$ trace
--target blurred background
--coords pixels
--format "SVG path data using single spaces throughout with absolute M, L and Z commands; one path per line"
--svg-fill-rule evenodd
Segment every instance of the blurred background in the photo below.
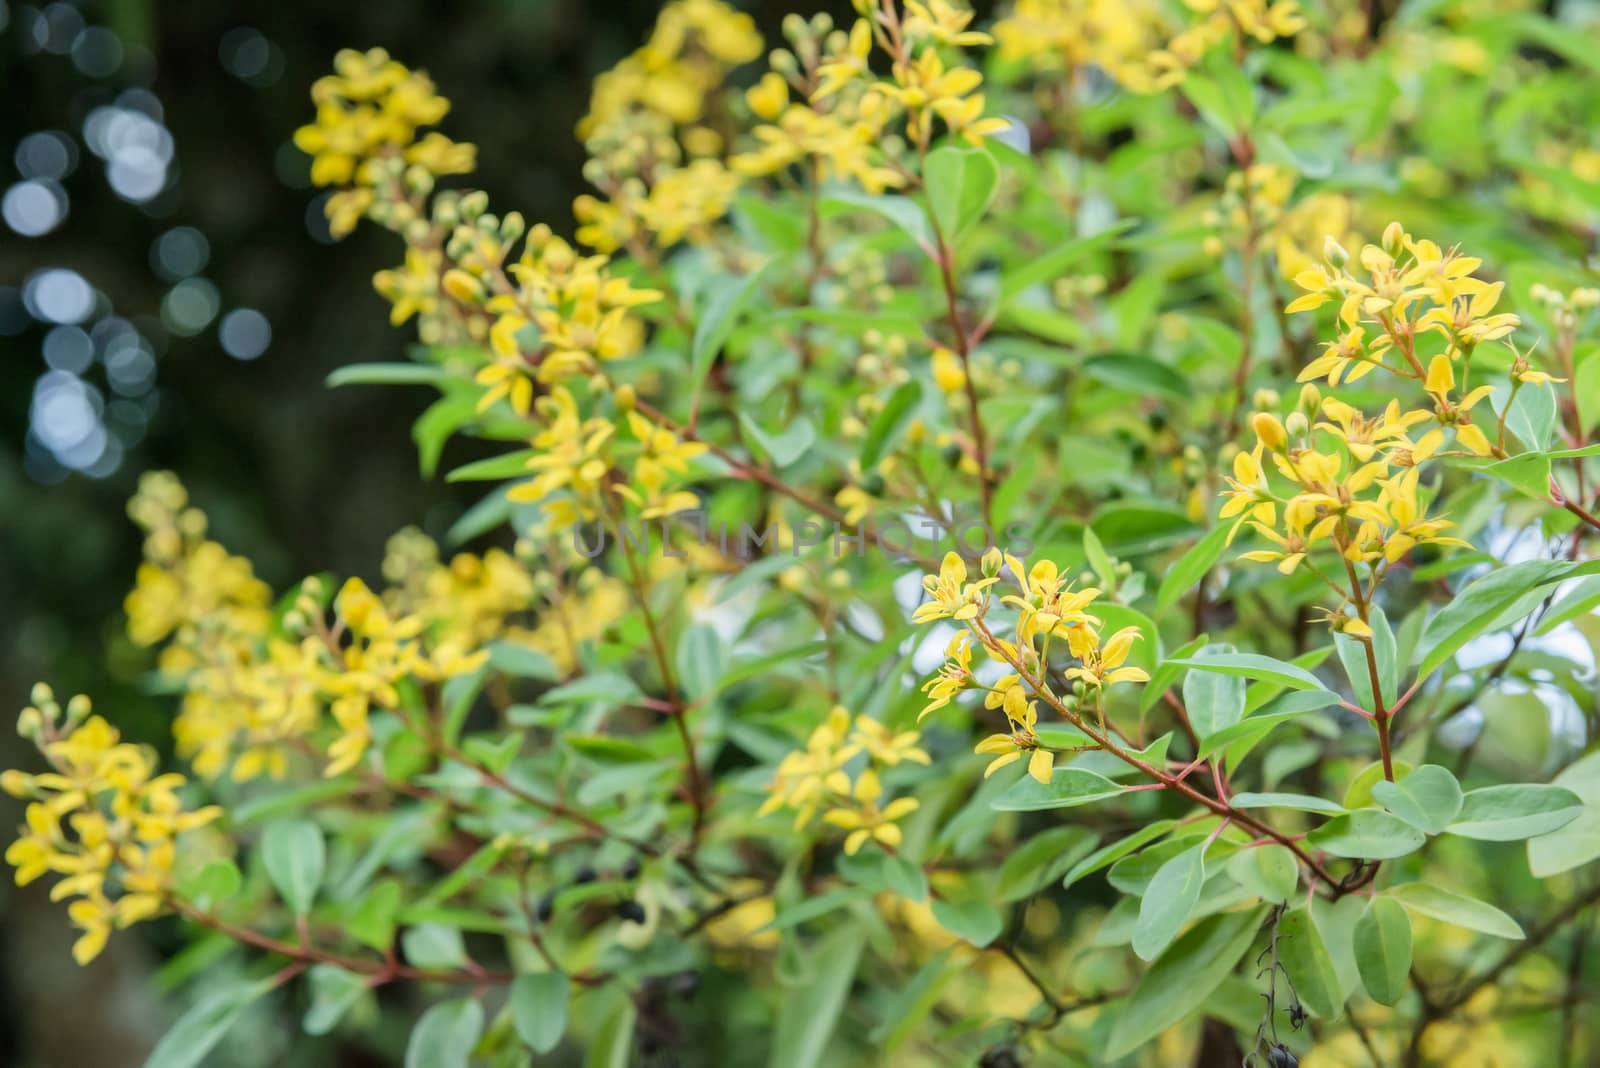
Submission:
M 60 694 L 87 693 L 133 738 L 167 747 L 171 704 L 140 687 L 149 660 L 123 638 L 121 604 L 139 558 L 140 541 L 123 508 L 143 470 L 176 470 L 224 543 L 249 557 L 274 587 L 319 570 L 375 576 L 387 535 L 412 522 L 440 534 L 472 498 L 418 475 L 409 425 L 432 396 L 426 388 L 323 388 L 326 373 L 346 362 L 399 360 L 409 333 L 391 328 L 370 276 L 401 256 L 390 234 L 366 226 L 337 245 L 330 240 L 307 164 L 289 138 L 311 115 L 309 87 L 341 47 L 383 46 L 408 65 L 427 69 L 455 106 L 443 129 L 480 147 L 477 185 L 497 204 L 567 231 L 583 158 L 572 128 L 587 106 L 591 78 L 641 43 L 659 6 L 654 0 L 519 0 L 345 4 L 281 0 L 0 4 L 0 504 L 0 714 L 21 709 L 35 680 L 48 680 Z M 113 1068 L 140 1063 L 173 1014 L 161 998 L 162 924 L 151 938 L 121 935 L 88 971 L 70 961 L 71 931 L 38 882 L 22 892 L 0 885 L 0 1067 Z M 849 3 L 748 2 L 770 42 L 786 10 L 849 12 Z M 320 1047 L 294 1064 L 365 1064 L 351 1052 Z M 26 759 L 9 727 L 0 733 L 0 761 L 9 768 Z M 470 458 L 470 446 L 453 443 L 441 469 Z M 0 820 L 14 825 L 20 810 L 4 798 Z

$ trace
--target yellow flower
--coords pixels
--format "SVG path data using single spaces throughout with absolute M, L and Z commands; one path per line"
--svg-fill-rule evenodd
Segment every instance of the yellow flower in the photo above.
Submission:
M 945 660 L 936 676 L 925 683 L 922 689 L 929 699 L 918 715 L 919 722 L 928 714 L 948 704 L 958 694 L 976 685 L 971 669 L 971 631 L 961 630 L 954 634 L 947 645 L 945 652 Z
M 896 798 L 880 809 L 876 801 L 882 794 L 882 786 L 875 771 L 868 769 L 859 775 L 849 796 L 855 806 L 834 808 L 824 815 L 825 822 L 849 831 L 844 844 L 846 855 L 853 855 L 871 839 L 890 849 L 896 849 L 902 842 L 902 832 L 894 822 L 919 808 L 919 802 L 912 798 Z
M 9 774 L 4 781 L 8 792 L 33 799 L 25 809 L 25 824 L 5 854 L 20 887 L 50 872 L 62 876 L 51 890 L 51 900 L 75 898 L 68 907 L 69 919 L 84 932 L 73 945 L 74 959 L 85 965 L 101 952 L 113 927 L 125 927 L 159 913 L 170 889 L 177 837 L 221 816 L 220 808 L 187 809 L 177 792 L 186 784 L 183 775 L 157 773 L 152 752 L 125 742 L 105 719 L 91 715 L 87 697 L 74 698 L 64 714 L 48 687 L 41 685 L 34 690 L 35 706 L 23 715 L 40 723 L 39 742 L 51 770 L 37 775 Z
M 943 618 L 951 618 L 960 621 L 978 618 L 983 612 L 987 599 L 984 591 L 997 580 L 993 578 L 987 578 L 968 584 L 966 564 L 957 553 L 951 551 L 946 553 L 937 576 L 929 575 L 923 578 L 923 588 L 931 599 L 918 607 L 912 617 L 912 623 L 921 623 Z
M 1123 682 L 1147 682 L 1149 674 L 1141 668 L 1122 666 L 1136 641 L 1142 636 L 1137 627 L 1130 626 L 1117 631 L 1084 659 L 1081 666 L 1070 668 L 1064 672 L 1066 678 L 1098 687 L 1107 687 Z
M 1008 709 L 1011 732 L 990 735 L 978 743 L 974 752 L 981 754 L 997 754 L 987 767 L 984 774 L 987 779 L 997 771 L 1021 759 L 1024 752 L 1029 753 L 1028 774 L 1041 783 L 1049 784 L 1053 773 L 1054 752 L 1041 747 L 1034 731 L 1037 721 L 1036 702 L 1025 701 L 1019 715 L 1013 717 Z

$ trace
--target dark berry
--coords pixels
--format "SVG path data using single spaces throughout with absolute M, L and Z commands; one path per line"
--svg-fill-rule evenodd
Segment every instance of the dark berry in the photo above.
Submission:
M 646 920 L 646 912 L 642 905 L 632 899 L 618 904 L 617 913 L 624 921 L 642 925 Z

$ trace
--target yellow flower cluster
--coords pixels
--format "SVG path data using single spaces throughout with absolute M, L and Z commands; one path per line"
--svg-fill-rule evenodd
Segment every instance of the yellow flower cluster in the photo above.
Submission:
M 47 685 L 35 686 L 32 706 L 22 710 L 18 732 L 38 745 L 51 770 L 34 775 L 8 770 L 0 779 L 8 795 L 27 800 L 26 823 L 4 855 L 21 887 L 50 872 L 63 877 L 50 889 L 52 901 L 75 898 L 68 907 L 69 918 L 82 932 L 71 952 L 82 965 L 100 954 L 113 928 L 123 928 L 162 912 L 171 887 L 178 836 L 220 817 L 221 808 L 187 809 L 178 793 L 186 781 L 179 773 L 158 774 L 154 754 L 148 749 L 120 741 L 119 733 L 101 717 L 92 715 L 88 698 L 79 695 L 62 708 Z
M 1521 322 L 1514 313 L 1492 313 L 1504 289 L 1504 282 L 1489 283 L 1472 276 L 1482 261 L 1413 237 L 1397 221 L 1386 228 L 1381 245 L 1367 244 L 1356 258 L 1365 277 L 1351 271 L 1349 254 L 1333 240 L 1327 244 L 1323 264 L 1300 272 L 1293 281 L 1307 292 L 1287 306 L 1290 313 L 1309 311 L 1337 299 L 1342 336 L 1301 372 L 1300 381 L 1326 377 L 1330 385 L 1355 381 L 1379 367 L 1428 384 L 1429 391 L 1453 375 L 1452 365 L 1468 362 L 1478 343 L 1506 338 Z M 1431 333 L 1445 340 L 1444 348 L 1425 369 L 1418 345 L 1421 336 Z M 1464 402 L 1457 406 L 1463 414 L 1472 406 Z
M 630 409 L 625 415 L 631 441 L 617 442 L 615 422 L 595 416 L 583 417 L 572 393 L 560 385 L 538 401 L 537 412 L 545 427 L 531 440 L 536 453 L 526 464 L 536 477 L 512 487 L 507 496 L 514 501 L 544 502 L 544 510 L 553 529 L 566 529 L 577 523 L 611 515 L 617 498 L 634 506 L 646 520 L 698 507 L 698 497 L 676 485 L 689 474 L 688 462 L 707 450 L 701 442 L 687 441 Z
M 635 354 L 644 342 L 644 326 L 631 309 L 660 300 L 663 294 L 653 289 L 633 289 L 626 279 L 610 273 L 606 255 L 580 256 L 569 244 L 540 223 L 529 232 L 522 256 L 509 270 L 517 284 L 489 299 L 485 309 L 496 316 L 488 335 L 493 361 L 478 372 L 477 383 L 489 387 L 479 400 L 480 412 L 505 397 L 518 415 L 527 415 L 533 399 L 532 377 L 548 384 L 596 371 L 601 363 Z M 457 271 L 445 276 L 448 287 Z
M 697 242 L 707 239 L 709 226 L 726 215 L 740 180 L 718 158 L 728 138 L 716 128 L 726 116 L 707 112 L 720 102 L 719 92 L 730 70 L 760 56 L 763 43 L 750 17 L 718 0 L 674 0 L 663 8 L 648 42 L 596 80 L 589 111 L 577 128 L 591 159 L 584 173 L 605 196 L 581 195 L 574 204 L 579 241 L 605 254 L 635 244 L 648 235 L 662 250 L 686 239 Z
M 1029 568 L 1016 557 L 992 548 L 981 561 L 981 577 L 971 582 L 965 562 L 954 552 L 947 553 L 937 575 L 925 575 L 923 585 L 928 598 L 912 615 L 915 623 L 946 619 L 962 624 L 946 646 L 944 665 L 922 688 L 929 699 L 918 720 L 969 690 L 985 691 L 984 708 L 1004 712 L 1009 730 L 983 738 L 975 752 L 996 756 L 985 772 L 986 777 L 1027 755 L 1029 775 L 1046 784 L 1053 774 L 1055 752 L 1043 745 L 1037 733 L 1039 696 L 1061 703 L 1049 688 L 1051 643 L 1060 637 L 1075 664 L 1058 670 L 1062 679 L 1072 685 L 1072 700 L 1081 708 L 1088 705 L 1103 722 L 1105 690 L 1114 685 L 1148 681 L 1145 670 L 1125 664 L 1140 634 L 1137 628 L 1125 627 L 1106 637 L 1101 634 L 1101 619 L 1088 611 L 1102 592 L 1094 587 L 1076 590 L 1052 560 L 1039 560 Z M 1002 568 L 1010 571 L 1019 592 L 998 597 L 998 603 L 1016 611 L 1012 638 L 997 636 L 987 619 L 997 600 L 990 589 L 1001 581 Z M 991 686 L 980 682 L 971 667 L 974 643 L 1008 673 Z
M 976 68 L 947 61 L 963 48 L 991 43 L 990 35 L 967 29 L 973 15 L 942 0 L 906 0 L 903 16 L 894 4 L 860 2 L 860 16 L 849 32 L 829 31 L 831 22 L 789 25 L 796 52 L 775 51 L 773 69 L 746 95 L 751 111 L 766 121 L 752 132 L 758 146 L 732 159 L 732 168 L 749 175 L 773 175 L 802 162 L 814 168 L 816 178 L 835 177 L 854 182 L 874 194 L 910 183 L 911 167 L 902 157 L 900 138 L 891 131 L 903 121 L 905 134 L 919 154 L 925 153 L 937 126 L 973 142 L 1008 125 L 1006 119 L 986 118 L 981 74 Z M 877 78 L 869 64 L 875 43 L 889 58 L 889 78 Z
M 335 55 L 335 72 L 314 82 L 311 96 L 317 107 L 316 121 L 295 131 L 294 144 L 313 158 L 311 178 L 319 186 L 349 186 L 328 199 L 326 210 L 335 237 L 349 232 L 382 198 L 404 199 L 402 179 L 430 186 L 432 177 L 468 173 L 475 165 L 475 147 L 433 132 L 418 140 L 418 129 L 439 123 L 449 110 L 449 101 L 437 94 L 428 75 L 406 68 L 378 47 L 364 53 L 347 49 Z
M 165 642 L 160 669 L 185 687 L 181 710 L 173 726 L 177 750 L 207 780 L 228 772 L 237 781 L 287 773 L 290 750 L 322 726 L 322 708 L 329 707 L 339 733 L 327 750 L 329 776 L 350 769 L 366 751 L 369 707 L 398 707 L 397 683 L 404 678 L 432 680 L 474 670 L 488 654 L 476 650 L 480 632 L 440 626 L 427 636 L 421 616 L 393 616 L 359 579 L 349 580 L 334 600 L 334 620 L 325 620 L 318 579 L 305 580 L 292 612 L 275 628 L 269 609 L 271 590 L 253 577 L 248 563 L 203 538 L 206 517 L 188 504 L 183 487 L 168 472 L 146 475 L 128 511 L 146 530 L 146 560 L 126 604 L 130 637 L 142 645 Z
M 1397 399 L 1379 416 L 1371 419 L 1334 397 L 1323 398 L 1309 386 L 1288 422 L 1294 433 L 1276 415 L 1259 411 L 1251 419 L 1258 440 L 1253 450 L 1236 454 L 1221 516 L 1235 519 L 1229 540 L 1246 524 L 1276 547 L 1244 553 L 1243 559 L 1274 564 L 1285 575 L 1303 566 L 1351 601 L 1370 601 L 1370 590 L 1417 545 L 1464 546 L 1468 543 L 1442 533 L 1453 525 L 1445 519 L 1429 516 L 1419 495 L 1420 465 L 1433 455 L 1443 434 L 1437 428 L 1416 442 L 1409 435 L 1410 428 L 1433 417 L 1426 410 L 1403 411 Z M 1310 556 L 1320 546 L 1334 551 L 1350 578 L 1348 585 L 1329 577 Z M 1263 452 L 1270 454 L 1275 470 L 1293 485 L 1290 493 L 1280 494 L 1271 487 L 1263 467 Z M 1330 618 L 1336 628 L 1354 633 L 1364 630 L 1363 622 L 1334 613 Z M 1366 570 L 1366 579 L 1356 577 L 1356 567 Z
M 1367 634 L 1366 607 L 1387 572 L 1419 545 L 1464 546 L 1468 543 L 1445 533 L 1453 524 L 1439 516 L 1428 516 L 1418 467 L 1439 456 L 1505 456 L 1503 420 L 1495 441 L 1473 420 L 1472 411 L 1492 393 L 1488 384 L 1469 388 L 1473 352 L 1483 343 L 1506 338 L 1521 322 L 1515 314 L 1494 312 L 1504 286 L 1474 277 L 1481 261 L 1409 235 L 1398 222 L 1385 229 L 1381 245 L 1366 245 L 1360 252 L 1361 277 L 1350 269 L 1350 256 L 1336 240 L 1328 238 L 1323 264 L 1300 271 L 1294 282 L 1307 292 L 1288 306 L 1289 313 L 1309 311 L 1337 300 L 1339 337 L 1302 371 L 1300 380 L 1325 379 L 1330 386 L 1353 382 L 1379 368 L 1419 384 L 1428 405 L 1407 410 L 1398 397 L 1372 416 L 1308 383 L 1286 421 L 1270 411 L 1253 414 L 1254 449 L 1235 455 L 1221 516 L 1234 519 L 1230 539 L 1246 524 L 1275 547 L 1244 553 L 1244 559 L 1275 564 L 1286 575 L 1304 566 L 1338 594 L 1342 604 L 1327 613 L 1334 628 L 1358 635 Z M 1555 381 L 1518 357 L 1511 368 L 1512 391 Z M 1332 551 L 1342 571 L 1329 577 L 1312 558 L 1319 546 Z M 1287 492 L 1275 491 L 1267 476 L 1265 457 L 1292 488 Z
M 871 839 L 892 850 L 900 845 L 902 837 L 897 821 L 919 808 L 917 799 L 902 796 L 880 804 L 883 793 L 880 771 L 907 761 L 927 765 L 931 758 L 918 744 L 920 736 L 918 731 L 895 732 L 869 716 L 852 717 L 847 709 L 835 705 L 826 720 L 812 732 L 804 749 L 791 752 L 780 762 L 768 797 L 757 814 L 766 815 L 786 807 L 796 809 L 794 827 L 803 828 L 824 805 L 824 821 L 848 832 L 843 847 L 852 856 Z M 852 778 L 848 765 L 861 765 Z
M 1210 49 L 1224 42 L 1248 39 L 1264 44 L 1298 33 L 1306 25 L 1296 0 L 1184 0 L 1182 16 L 1161 0 L 1016 0 L 1008 13 L 994 23 L 1001 58 L 1023 60 L 1036 70 L 1069 73 L 1094 66 L 1134 93 L 1152 93 L 1181 82 Z

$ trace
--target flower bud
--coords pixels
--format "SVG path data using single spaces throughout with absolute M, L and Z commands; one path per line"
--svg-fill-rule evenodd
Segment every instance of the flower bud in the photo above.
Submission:
M 1349 262 L 1349 252 L 1331 235 L 1327 235 L 1325 239 L 1323 253 L 1325 261 L 1331 266 L 1337 269 L 1341 269 Z
M 980 562 L 980 567 L 984 578 L 993 578 L 998 576 L 1003 565 L 1003 555 L 997 546 L 991 546 L 984 554 Z
M 1299 410 L 1295 410 L 1288 415 L 1285 422 L 1286 430 L 1290 437 L 1296 439 L 1304 437 L 1309 431 L 1309 419 L 1305 413 Z
M 1250 422 L 1258 440 L 1270 450 L 1274 452 L 1282 451 L 1287 443 L 1287 433 L 1283 424 L 1275 415 L 1265 412 L 1257 412 L 1251 416 Z
M 1398 257 L 1403 249 L 1406 236 L 1404 229 L 1398 221 L 1392 221 L 1385 229 L 1382 236 L 1382 248 L 1392 257 Z
M 1306 383 L 1300 393 L 1297 404 L 1297 410 L 1304 413 L 1309 417 L 1316 414 L 1320 409 L 1322 399 L 1320 390 L 1314 383 Z

